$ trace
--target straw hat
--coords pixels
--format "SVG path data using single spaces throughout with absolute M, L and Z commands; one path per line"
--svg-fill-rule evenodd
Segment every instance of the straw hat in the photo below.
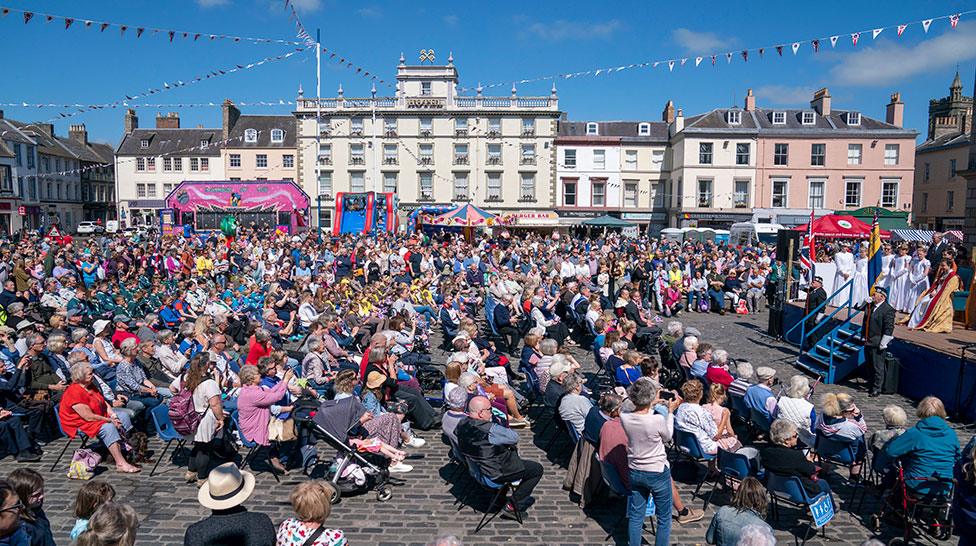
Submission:
M 381 373 L 377 371 L 371 371 L 367 376 L 366 384 L 367 388 L 374 389 L 380 387 L 386 380 L 386 376 Z
M 212 510 L 224 510 L 238 506 L 248 499 L 255 487 L 255 478 L 252 473 L 240 470 L 234 463 L 225 463 L 213 469 L 209 474 L 207 480 L 198 491 L 198 500 L 201 505 Z

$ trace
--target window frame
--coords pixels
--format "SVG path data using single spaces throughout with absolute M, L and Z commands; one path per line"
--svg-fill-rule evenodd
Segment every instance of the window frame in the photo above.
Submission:
M 774 151 L 773 162 L 774 166 L 789 166 L 789 143 L 774 143 Z M 780 147 L 784 150 L 781 154 Z
M 258 131 L 252 128 L 249 128 L 244 130 L 244 143 L 256 143 L 258 138 Z
M 398 189 L 399 184 L 398 175 L 398 171 L 385 171 L 382 173 L 383 181 L 382 179 L 383 189 L 384 193 L 396 193 Z M 391 174 L 393 183 L 392 187 L 387 184 L 391 179 Z
M 635 149 L 624 149 L 624 170 L 634 171 L 638 170 L 639 158 L 639 151 Z
M 242 159 L 241 154 L 229 154 L 229 168 L 242 168 Z
M 282 168 L 294 168 L 295 164 L 294 160 L 295 158 L 293 154 L 282 154 Z
M 898 166 L 900 162 L 900 143 L 886 143 L 884 150 L 884 166 Z M 889 151 L 893 151 L 894 153 L 893 159 L 889 157 Z
M 808 208 L 817 209 L 823 209 L 826 202 L 826 196 L 827 178 L 808 178 Z M 812 191 L 814 185 L 819 185 L 819 195 L 815 195 Z M 814 203 L 813 199 L 819 199 L 819 203 Z
M 730 125 L 741 125 L 742 114 L 742 110 L 728 110 L 726 116 L 726 122 Z
M 606 170 L 606 149 L 601 148 L 599 149 L 593 149 L 593 170 Z M 601 158 L 599 162 L 597 160 L 598 155 Z
M 848 150 L 847 165 L 863 165 L 863 144 L 857 143 L 848 143 Z
M 418 172 L 418 199 L 421 201 L 434 201 L 434 195 L 433 172 L 429 171 Z M 429 189 L 425 192 L 424 185 L 425 187 L 425 181 L 429 181 Z
M 900 179 L 892 178 L 882 178 L 880 181 L 880 203 L 883 208 L 897 209 L 898 205 L 898 195 L 900 187 Z M 895 186 L 893 192 L 890 196 L 891 200 L 886 200 L 886 189 L 891 185 Z
M 846 115 L 846 120 L 847 125 L 852 126 L 860 126 L 861 122 L 861 116 L 859 112 L 849 111 Z
M 848 209 L 853 208 L 859 208 L 863 199 L 863 187 L 864 179 L 862 178 L 847 177 L 843 179 L 844 183 L 844 207 Z M 851 188 L 856 186 L 856 202 L 852 204 L 851 198 Z
M 805 126 L 816 125 L 816 113 L 812 111 L 803 111 L 801 114 L 801 124 Z
M 810 160 L 810 165 L 823 167 L 826 163 L 826 143 L 811 143 Z M 821 153 L 817 154 L 816 152 L 818 146 Z M 819 157 L 819 162 L 814 161 Z
M 519 172 L 519 202 L 535 202 L 537 199 L 537 187 L 535 173 L 529 172 Z M 531 187 L 531 194 L 525 190 Z M 531 184 L 526 183 L 527 179 Z
M 625 208 L 637 208 L 639 203 L 639 197 L 640 193 L 639 188 L 639 182 L 632 180 L 626 180 L 622 182 L 623 190 L 623 197 L 622 201 Z
M 594 122 L 587 122 L 585 128 L 585 136 L 599 136 L 599 127 L 598 123 Z
M 749 166 L 751 161 L 751 143 L 746 142 L 744 143 L 740 142 L 735 144 L 736 149 L 735 150 L 736 155 L 735 158 L 735 164 L 738 166 Z M 740 151 L 740 147 L 744 147 L 745 152 L 744 154 Z M 742 160 L 744 156 L 744 163 Z
M 590 206 L 593 208 L 606 208 L 608 205 L 608 191 L 608 180 L 605 178 L 598 178 L 594 179 L 590 179 L 590 187 L 591 191 L 590 200 Z M 598 198 L 602 200 L 599 204 L 597 201 Z
M 696 208 L 714 208 L 715 201 L 714 188 L 714 178 L 706 177 L 696 179 L 695 200 Z M 704 187 L 706 191 L 702 192 Z M 704 186 L 703 184 L 708 184 Z
M 271 143 L 284 143 L 285 134 L 284 130 L 277 128 L 271 129 L 270 137 Z
M 771 123 L 774 125 L 786 125 L 786 111 L 773 111 L 771 117 Z
M 495 172 L 486 172 L 486 201 L 492 202 L 503 201 L 502 172 L 493 171 Z M 493 195 L 495 189 L 497 189 L 497 195 Z
M 573 148 L 564 149 L 563 156 L 563 166 L 568 169 L 576 169 L 578 164 L 578 160 L 577 149 Z M 572 161 L 570 164 L 570 158 L 571 157 Z
M 733 208 L 741 209 L 746 208 L 751 208 L 751 179 L 743 178 L 733 178 Z M 744 183 L 745 187 L 744 198 L 741 206 L 739 205 L 740 201 L 739 197 L 741 192 L 738 191 L 739 185 Z
M 564 178 L 562 181 L 562 193 L 563 197 L 562 202 L 562 206 L 567 207 L 577 207 L 579 202 L 578 196 L 579 186 L 579 178 Z M 572 203 L 568 202 L 567 196 L 572 196 Z M 572 191 L 566 191 L 572 186 Z
M 365 171 L 357 170 L 349 172 L 349 182 L 350 192 L 357 193 L 364 193 L 366 188 L 365 177 Z
M 330 169 L 325 171 L 319 171 L 317 179 L 317 187 L 318 195 L 332 196 L 333 188 L 333 173 Z M 323 191 L 323 181 L 327 182 L 327 191 Z
M 714 142 L 699 142 L 698 163 L 700 165 L 712 165 L 714 160 Z
M 650 136 L 651 131 L 651 127 L 650 123 L 644 122 L 638 123 L 638 136 Z
M 453 201 L 468 201 L 471 199 L 470 192 L 471 189 L 470 184 L 470 179 L 467 171 L 460 171 L 458 172 L 454 172 L 453 183 Z M 464 182 L 463 186 L 459 185 L 459 181 L 463 180 Z M 463 194 L 459 190 L 463 188 Z
M 771 197 L 770 204 L 772 208 L 788 208 L 789 200 L 789 184 L 790 180 L 787 178 L 779 177 L 771 178 Z M 781 184 L 783 188 L 782 192 L 778 194 L 776 190 L 778 184 Z M 782 204 L 778 205 L 776 203 L 777 199 L 782 199 Z

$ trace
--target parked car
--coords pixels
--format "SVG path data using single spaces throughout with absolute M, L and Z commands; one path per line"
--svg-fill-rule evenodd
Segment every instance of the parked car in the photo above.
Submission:
M 131 238 L 137 236 L 144 238 L 148 233 L 147 229 L 143 226 L 129 226 L 122 230 L 123 235 Z
M 119 224 L 118 220 L 107 220 L 105 224 L 105 232 L 112 234 L 117 233 L 119 229 Z
M 105 232 L 105 228 L 94 221 L 83 221 L 78 224 L 77 228 L 76 233 L 80 235 L 83 234 L 96 234 Z

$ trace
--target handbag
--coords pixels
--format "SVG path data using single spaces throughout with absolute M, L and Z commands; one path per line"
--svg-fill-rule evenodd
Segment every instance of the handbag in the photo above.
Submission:
M 86 448 L 80 448 L 74 451 L 67 473 L 68 479 L 84 480 L 88 480 L 92 478 L 94 474 L 94 470 L 101 461 L 101 456 L 93 450 Z
M 297 439 L 297 436 L 293 419 L 282 420 L 282 419 L 273 418 L 269 421 L 268 438 L 271 441 L 287 442 Z

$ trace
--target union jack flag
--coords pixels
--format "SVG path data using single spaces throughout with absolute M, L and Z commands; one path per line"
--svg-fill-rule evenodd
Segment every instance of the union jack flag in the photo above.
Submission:
M 815 261 L 816 257 L 814 243 L 814 236 L 812 226 L 815 219 L 813 210 L 811 209 L 810 220 L 802 240 L 799 259 L 801 267 L 803 268 L 805 277 L 808 283 L 812 281 L 815 275 Z

